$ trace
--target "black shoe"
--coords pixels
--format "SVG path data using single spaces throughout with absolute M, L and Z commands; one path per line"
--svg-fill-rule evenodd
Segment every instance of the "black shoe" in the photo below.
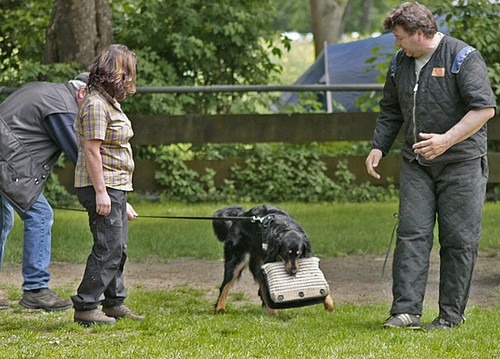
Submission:
M 22 306 L 29 309 L 42 309 L 48 311 L 55 311 L 66 310 L 72 307 L 72 301 L 68 299 L 64 299 L 59 296 L 49 288 L 43 288 L 38 290 L 32 291 L 25 291 L 22 298 L 19 303 Z
M 417 329 L 421 329 L 421 325 L 420 316 L 416 315 L 408 314 L 405 313 L 401 314 L 396 314 L 387 319 L 383 324 L 383 328 L 400 328 Z
M 0 299 L 0 310 L 4 310 L 9 308 L 9 302 L 6 300 Z
M 433 322 L 425 326 L 424 325 L 424 329 L 429 331 L 438 330 L 445 330 L 457 327 L 461 324 L 459 323 L 453 323 L 443 318 L 439 317 L 437 317 Z

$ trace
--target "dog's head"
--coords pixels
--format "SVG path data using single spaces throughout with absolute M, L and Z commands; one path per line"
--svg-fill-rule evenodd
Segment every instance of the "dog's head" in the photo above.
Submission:
M 290 230 L 281 234 L 275 243 L 269 254 L 272 261 L 282 261 L 288 274 L 295 275 L 299 268 L 299 258 L 306 258 L 311 256 L 311 246 L 309 241 L 303 232 L 294 230 Z

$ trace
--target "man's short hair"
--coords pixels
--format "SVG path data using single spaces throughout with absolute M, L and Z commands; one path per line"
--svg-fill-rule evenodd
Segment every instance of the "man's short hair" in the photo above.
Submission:
M 416 2 L 404 2 L 388 13 L 384 21 L 384 29 L 393 31 L 394 27 L 399 26 L 410 35 L 414 35 L 419 28 L 426 38 L 431 38 L 438 30 L 435 18 L 430 10 L 426 7 Z

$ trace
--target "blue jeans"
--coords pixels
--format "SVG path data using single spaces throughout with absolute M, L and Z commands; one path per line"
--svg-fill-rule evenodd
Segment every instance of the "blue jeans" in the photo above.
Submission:
M 5 246 L 7 239 L 8 235 L 13 227 L 14 221 L 14 217 L 13 209 L 9 202 L 5 198 L 4 196 L 0 194 L 0 267 L 1 269 L 4 255 Z
M 35 203 L 26 212 L 22 212 L 11 204 L 4 196 L 0 195 L 0 265 L 2 260 L 4 246 L 8 235 L 13 226 L 14 221 L 13 210 L 13 206 L 24 223 L 24 240 L 22 272 L 24 280 L 22 287 L 22 291 L 31 290 L 49 287 L 50 274 L 48 270 L 51 258 L 51 230 L 53 222 L 53 212 L 51 207 L 45 197 L 41 194 Z

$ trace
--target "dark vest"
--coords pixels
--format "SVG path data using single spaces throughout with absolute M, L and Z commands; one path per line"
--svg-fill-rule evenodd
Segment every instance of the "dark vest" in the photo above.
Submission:
M 20 209 L 24 211 L 31 207 L 42 191 L 45 182 L 48 178 L 61 152 L 56 144 L 43 128 L 43 121 L 48 115 L 60 113 L 72 113 L 76 116 L 78 109 L 75 95 L 76 91 L 69 83 L 57 83 L 35 82 L 26 85 L 17 90 L 0 104 L 0 192 Z

